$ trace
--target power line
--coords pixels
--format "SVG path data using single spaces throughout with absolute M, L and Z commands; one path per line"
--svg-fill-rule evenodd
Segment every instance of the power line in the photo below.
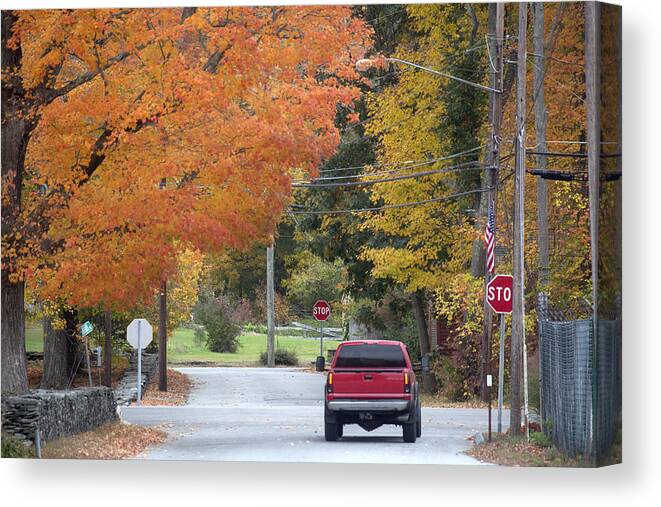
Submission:
M 571 140 L 547 140 L 546 143 L 549 144 L 558 144 L 573 145 L 571 144 L 587 145 L 587 141 Z M 616 145 L 619 143 L 615 142 L 603 141 L 599 144 L 606 145 Z M 538 145 L 534 145 L 534 146 L 525 148 L 528 150 L 538 149 Z
M 402 173 L 402 170 L 410 169 L 422 166 L 430 165 L 430 162 L 413 165 L 400 166 L 390 170 L 371 173 L 363 173 L 351 175 L 339 176 L 332 176 L 317 178 L 310 180 L 293 180 L 293 183 L 311 183 L 323 181 L 338 180 L 345 180 L 363 178 L 367 176 L 371 177 L 394 174 L 410 174 L 408 173 Z M 454 169 L 467 168 L 472 165 L 480 163 L 478 160 L 474 160 L 442 168 L 443 169 Z
M 331 188 L 355 186 L 367 186 L 382 183 L 397 181 L 425 176 L 461 171 L 483 169 L 485 166 L 480 165 L 475 167 L 455 168 L 447 168 L 429 171 L 411 173 L 389 178 L 383 178 L 374 180 L 332 183 L 298 183 L 292 184 L 292 188 Z
M 588 153 L 581 153 L 559 152 L 552 152 L 544 151 L 546 152 L 532 151 L 526 150 L 526 155 L 533 155 L 555 157 L 588 158 Z M 621 153 L 601 153 L 599 156 L 602 158 L 616 158 L 621 157 Z
M 355 213 L 379 211 L 387 209 L 392 209 L 408 207 L 449 200 L 460 197 L 477 193 L 488 191 L 491 188 L 482 188 L 473 190 L 457 193 L 442 197 L 412 202 L 398 204 L 386 205 L 376 207 L 355 209 L 329 210 L 288 210 L 288 213 L 294 215 L 323 215 L 321 214 L 334 215 L 348 214 Z
M 423 159 L 406 161 L 375 164 L 369 164 L 360 166 L 344 167 L 329 169 L 325 169 L 318 171 L 322 174 L 330 172 L 338 172 L 354 170 L 364 170 L 370 168 L 390 167 L 402 165 L 405 166 L 411 164 L 429 165 L 440 161 L 447 160 L 465 155 L 481 150 L 486 145 L 481 145 L 465 151 L 441 157 L 430 159 Z

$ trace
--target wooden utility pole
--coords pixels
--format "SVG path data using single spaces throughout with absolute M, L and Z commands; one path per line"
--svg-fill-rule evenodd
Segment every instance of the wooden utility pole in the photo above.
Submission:
M 535 54 L 535 64 L 533 68 L 534 107 L 535 113 L 536 147 L 535 151 L 542 153 L 548 152 L 546 135 L 547 119 L 547 112 L 545 102 L 545 96 L 544 77 L 546 66 L 544 37 L 545 33 L 544 23 L 545 18 L 543 1 L 532 4 L 534 16 L 533 41 L 533 47 Z M 537 181 L 537 219 L 538 241 L 538 265 L 540 286 L 543 290 L 548 283 L 549 265 L 548 201 L 547 181 L 540 177 Z M 537 169 L 544 171 L 547 169 L 547 155 L 537 155 Z
M 496 203 L 500 156 L 500 137 L 502 113 L 502 92 L 490 91 L 490 107 L 491 139 L 489 145 L 489 155 L 487 172 L 489 185 L 487 211 L 491 205 L 495 216 L 496 211 Z M 489 35 L 492 39 L 492 44 L 489 48 L 489 55 L 492 74 L 491 86 L 496 90 L 502 90 L 503 64 L 504 14 L 504 3 L 489 4 Z M 493 327 L 492 325 L 493 313 L 486 299 L 486 286 L 493 276 L 488 269 L 488 262 L 485 262 L 485 279 L 484 318 L 483 331 L 481 347 L 481 397 L 483 401 L 487 401 L 488 395 L 488 388 L 486 382 L 490 369 L 492 334 Z
M 103 384 L 108 387 L 111 387 L 111 377 L 112 355 L 112 314 L 111 310 L 107 309 L 104 316 L 105 320 L 104 349 L 104 379 Z
M 601 72 L 600 65 L 600 5 L 596 2 L 585 2 L 585 74 L 586 84 L 587 142 L 591 251 L 592 277 L 593 342 L 592 347 L 592 399 L 591 422 L 591 450 L 594 457 L 595 444 L 598 440 L 597 429 L 598 415 L 596 411 L 597 403 L 598 339 L 598 326 L 597 322 L 599 281 L 598 274 L 598 263 L 599 253 L 598 249 L 599 227 L 600 167 L 601 140 L 600 135 Z
M 267 247 L 267 367 L 275 367 L 275 311 L 274 276 L 274 247 L 273 244 Z
M 159 324 L 158 337 L 159 345 L 158 349 L 159 365 L 159 391 L 167 391 L 167 280 L 163 280 L 162 283 L 159 295 Z
M 519 7 L 517 73 L 517 115 L 516 146 L 516 166 L 514 178 L 514 214 L 513 255 L 513 305 L 512 322 L 510 382 L 510 431 L 512 435 L 519 435 L 521 427 L 521 388 L 523 357 L 523 349 L 525 340 L 524 289 L 524 221 L 525 169 L 525 126 L 526 104 L 527 8 L 527 2 L 520 2 Z
M 159 321 L 158 340 L 159 344 L 158 349 L 159 377 L 159 391 L 167 391 L 167 278 L 163 278 L 159 295 Z M 164 190 L 167 185 L 167 179 L 162 177 L 159 187 Z

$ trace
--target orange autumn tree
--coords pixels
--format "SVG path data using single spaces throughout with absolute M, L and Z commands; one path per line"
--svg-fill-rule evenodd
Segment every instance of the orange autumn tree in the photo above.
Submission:
M 3 12 L 2 141 L 3 208 L 2 213 L 2 391 L 25 392 L 23 292 L 26 282 L 42 297 L 78 307 L 102 305 L 123 308 L 149 300 L 162 279 L 176 272 L 176 254 L 189 247 L 205 253 L 244 245 L 271 235 L 290 193 L 289 169 L 298 168 L 314 173 L 317 164 L 332 153 L 340 138 L 334 125 L 337 103 L 350 104 L 357 95 L 353 59 L 362 56 L 370 31 L 344 7 L 276 7 L 242 8 L 210 8 Z

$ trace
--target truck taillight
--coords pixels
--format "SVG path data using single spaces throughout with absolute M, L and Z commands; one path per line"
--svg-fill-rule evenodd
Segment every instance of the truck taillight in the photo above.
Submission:
M 327 393 L 332 393 L 333 389 L 333 374 L 331 371 L 328 375 L 327 383 L 326 385 L 326 389 Z
M 411 391 L 411 387 L 410 383 L 409 374 L 410 373 L 406 372 L 404 374 L 404 392 L 406 393 L 410 393 Z

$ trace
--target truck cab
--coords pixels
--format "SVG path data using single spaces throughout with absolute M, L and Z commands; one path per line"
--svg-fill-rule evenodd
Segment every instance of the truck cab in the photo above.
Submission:
M 421 412 L 417 381 L 407 348 L 402 342 L 386 340 L 356 340 L 341 343 L 336 351 L 328 373 L 325 389 L 325 437 L 327 441 L 335 441 L 342 437 L 344 424 L 356 424 L 367 431 L 371 431 L 385 424 L 401 425 L 404 442 L 415 442 L 416 438 L 421 436 Z

